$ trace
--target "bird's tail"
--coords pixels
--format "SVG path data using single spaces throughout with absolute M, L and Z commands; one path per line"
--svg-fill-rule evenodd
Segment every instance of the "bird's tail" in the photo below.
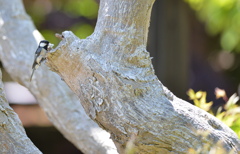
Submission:
M 34 70 L 33 68 L 32 73 L 30 77 L 30 82 L 31 82 L 35 69 Z

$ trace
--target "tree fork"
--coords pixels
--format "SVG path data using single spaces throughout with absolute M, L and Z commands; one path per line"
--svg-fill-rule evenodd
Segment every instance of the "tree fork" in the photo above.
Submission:
M 240 142 L 234 132 L 213 116 L 202 110 L 176 97 L 166 88 L 161 83 L 154 74 L 154 70 L 151 63 L 151 58 L 146 50 L 147 35 L 151 10 L 154 0 L 101 0 L 97 24 L 94 33 L 86 39 L 80 39 L 72 33 L 68 31 L 63 32 L 63 39 L 57 47 L 52 52 L 47 55 L 47 64 L 53 71 L 57 72 L 68 85 L 78 96 L 87 114 L 100 126 L 109 132 L 117 148 L 119 153 L 124 153 L 127 144 L 131 139 L 134 134 L 134 146 L 135 152 L 140 153 L 185 153 L 191 148 L 196 150 L 203 149 L 209 144 L 209 147 L 220 146 L 217 143 L 221 142 L 221 146 L 228 152 L 238 153 L 240 150 Z

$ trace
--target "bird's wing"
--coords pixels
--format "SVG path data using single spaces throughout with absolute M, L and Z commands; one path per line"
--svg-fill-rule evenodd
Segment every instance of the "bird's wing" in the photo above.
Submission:
M 38 48 L 35 53 L 35 57 L 33 62 L 32 69 L 34 69 L 37 64 L 36 61 L 37 57 L 40 55 L 42 48 L 38 47 Z
M 37 57 L 40 55 L 42 48 L 40 47 L 39 46 L 35 53 L 35 60 L 36 58 Z

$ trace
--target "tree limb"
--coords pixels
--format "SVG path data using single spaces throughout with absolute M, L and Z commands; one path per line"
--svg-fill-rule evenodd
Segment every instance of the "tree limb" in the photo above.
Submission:
M 1 153 L 10 153 L 14 154 L 21 153 L 30 153 L 41 154 L 41 153 L 38 149 L 31 141 L 27 136 L 23 127 L 20 120 L 17 115 L 10 106 L 9 106 L 5 96 L 5 93 L 3 92 L 2 75 L 1 70 L 0 73 L 0 133 L 0 149 Z
M 222 148 L 228 152 L 238 153 L 240 150 L 240 141 L 233 131 L 213 116 L 202 110 L 178 98 L 165 88 L 157 78 L 154 73 L 149 54 L 146 50 L 147 35 L 151 9 L 153 4 L 153 0 L 101 0 L 97 25 L 93 34 L 89 37 L 85 39 L 80 39 L 72 33 L 68 31 L 63 32 L 64 39 L 60 43 L 47 57 L 47 64 L 51 69 L 59 74 L 73 91 L 78 95 L 87 114 L 104 129 L 111 133 L 111 137 L 118 149 L 118 152 L 123 153 L 129 140 L 130 142 L 133 135 L 134 137 L 135 153 L 187 153 L 189 149 L 204 149 L 205 146 L 220 148 L 218 143 L 221 142 Z
M 109 138 L 109 134 L 97 126 L 85 113 L 78 99 L 62 80 L 55 74 L 49 71 L 47 67 L 43 65 L 37 70 L 35 72 L 32 82 L 29 82 L 29 78 L 31 73 L 31 67 L 34 57 L 34 53 L 40 40 L 43 38 L 35 28 L 30 18 L 26 14 L 21 0 L 14 0 L 10 1 L 0 0 L 0 57 L 5 69 L 13 79 L 28 88 L 34 95 L 48 116 L 50 120 L 62 134 L 84 153 L 117 153 L 114 144 Z

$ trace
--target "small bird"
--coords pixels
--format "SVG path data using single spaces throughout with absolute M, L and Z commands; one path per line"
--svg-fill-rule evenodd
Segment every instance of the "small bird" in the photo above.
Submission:
M 42 40 L 39 44 L 39 45 L 35 53 L 35 56 L 34 61 L 32 67 L 32 73 L 30 78 L 30 82 L 31 82 L 34 72 L 41 64 L 41 62 L 43 62 L 46 58 L 46 54 L 48 51 L 48 49 L 49 41 L 45 40 Z

